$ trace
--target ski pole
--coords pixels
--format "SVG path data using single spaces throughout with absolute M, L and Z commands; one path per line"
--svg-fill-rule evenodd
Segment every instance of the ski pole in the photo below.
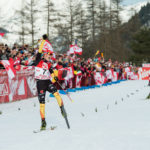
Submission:
M 72 102 L 73 102 L 72 98 L 70 96 L 64 89 L 58 81 L 57 82 L 61 88 L 66 94 L 70 100 Z
M 70 124 L 69 126 L 68 118 L 66 116 L 64 117 L 67 125 L 68 129 L 70 129 Z

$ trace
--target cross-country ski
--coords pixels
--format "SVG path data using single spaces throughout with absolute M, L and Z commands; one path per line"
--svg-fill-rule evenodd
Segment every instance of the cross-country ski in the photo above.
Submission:
M 37 130 L 33 130 L 33 133 L 39 133 L 45 131 L 51 131 L 56 129 L 58 127 L 56 126 L 52 126 L 50 127 L 49 127 L 43 130 L 39 129 Z

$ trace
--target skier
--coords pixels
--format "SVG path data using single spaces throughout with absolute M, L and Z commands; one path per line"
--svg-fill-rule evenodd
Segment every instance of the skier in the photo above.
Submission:
M 48 39 L 47 35 L 43 35 L 43 40 L 42 40 L 36 57 L 35 64 L 35 78 L 37 82 L 37 87 L 38 97 L 40 105 L 41 124 L 41 130 L 45 130 L 46 128 L 45 111 L 45 97 L 46 91 L 47 91 L 53 94 L 57 100 L 59 107 L 60 107 L 62 116 L 64 117 L 67 115 L 65 111 L 64 106 L 62 99 L 59 94 L 57 90 L 57 89 L 53 83 L 54 83 L 59 80 L 58 79 L 54 74 L 51 64 L 51 58 L 53 54 L 53 50 L 51 45 Z M 43 51 L 43 55 L 42 53 Z

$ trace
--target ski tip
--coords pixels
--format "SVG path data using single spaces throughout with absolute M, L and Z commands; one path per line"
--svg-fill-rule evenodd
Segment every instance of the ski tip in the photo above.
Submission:
M 57 127 L 58 126 L 52 126 L 48 128 L 47 128 L 44 130 L 39 130 L 41 129 L 37 130 L 34 130 L 33 133 L 39 133 L 45 131 L 55 130 Z

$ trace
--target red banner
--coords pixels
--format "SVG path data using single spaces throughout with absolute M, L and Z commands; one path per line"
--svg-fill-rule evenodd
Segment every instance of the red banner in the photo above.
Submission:
M 146 67 L 142 67 L 144 68 L 139 68 L 138 73 L 139 79 L 144 80 L 149 80 L 150 70 L 150 68 Z
M 23 76 L 18 76 L 17 74 L 16 78 L 12 79 L 14 80 L 10 79 L 9 80 L 10 94 L 10 101 L 14 101 L 24 99 L 28 98 L 27 97 L 27 93 L 26 82 L 26 78 Z
M 0 81 L 0 103 L 9 102 L 9 87 L 7 73 L 5 72 L 0 71 L 0 76 L 1 74 Z
M 142 64 L 142 67 L 146 68 L 150 68 L 150 63 L 146 64 Z
M 34 69 L 30 69 L 30 71 L 27 67 L 25 70 L 19 71 L 17 73 L 14 79 L 10 79 L 7 74 L 6 71 L 2 70 L 0 70 L 0 103 L 9 102 L 19 100 L 26 99 L 28 98 L 37 96 L 36 82 L 34 78 Z

